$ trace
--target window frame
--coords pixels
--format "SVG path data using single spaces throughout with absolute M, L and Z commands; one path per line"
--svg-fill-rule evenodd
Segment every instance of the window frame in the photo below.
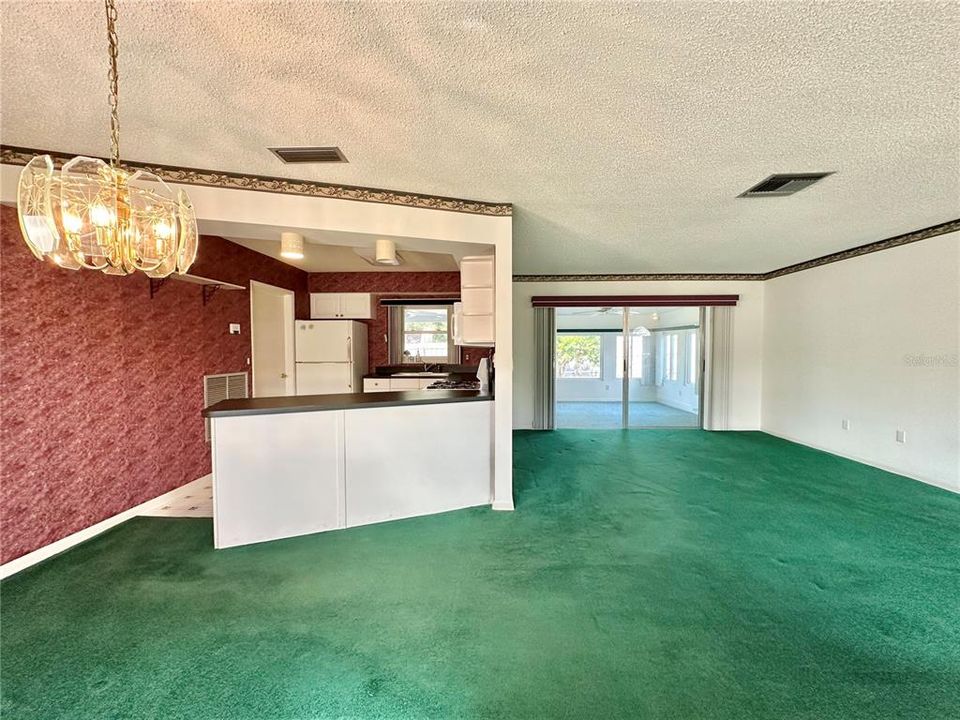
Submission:
M 639 346 L 639 362 L 635 364 L 631 360 L 630 367 L 631 371 L 630 380 L 644 380 L 644 374 L 643 370 L 644 340 L 645 336 L 637 334 L 638 335 L 631 335 L 629 344 L 632 349 L 635 342 Z M 615 349 L 616 353 L 614 379 L 619 380 L 623 379 L 624 339 L 623 334 L 621 333 L 616 336 Z M 634 370 L 638 373 L 634 375 Z
M 555 334 L 554 346 L 555 359 L 554 363 L 555 369 L 555 380 L 568 380 L 572 381 L 591 380 L 604 380 L 605 355 L 603 337 L 603 333 L 575 330 L 558 330 Z M 558 374 L 560 370 L 560 366 L 556 359 L 556 342 L 563 336 L 576 336 L 596 338 L 598 342 L 599 354 L 597 365 L 598 374 L 595 376 L 566 376 Z
M 686 384 L 696 387 L 698 385 L 699 367 L 699 344 L 697 331 L 693 331 L 688 334 L 686 351 L 687 353 L 687 371 Z
M 670 333 L 667 337 L 667 343 L 668 347 L 667 356 L 668 365 L 667 372 L 667 380 L 671 382 L 677 382 L 679 377 L 679 333 Z
M 454 343 L 453 332 L 453 306 L 448 304 L 422 305 L 403 305 L 399 307 L 400 315 L 398 332 L 399 330 L 399 355 L 400 363 L 404 365 L 452 363 L 457 363 L 456 357 L 457 347 Z M 406 329 L 406 313 L 408 309 L 414 310 L 445 310 L 447 314 L 447 322 L 445 334 L 447 338 L 447 356 L 422 356 L 419 363 L 415 360 L 415 356 L 406 357 L 404 353 L 406 349 L 406 335 L 418 335 L 423 334 L 422 330 L 418 331 Z

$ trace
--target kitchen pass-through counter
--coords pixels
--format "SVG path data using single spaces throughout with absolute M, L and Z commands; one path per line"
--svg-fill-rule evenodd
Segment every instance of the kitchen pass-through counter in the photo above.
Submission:
M 487 504 L 492 498 L 493 397 L 488 393 L 458 390 L 411 391 L 225 400 L 204 410 L 203 415 L 210 419 L 214 501 L 214 538 L 217 549 Z

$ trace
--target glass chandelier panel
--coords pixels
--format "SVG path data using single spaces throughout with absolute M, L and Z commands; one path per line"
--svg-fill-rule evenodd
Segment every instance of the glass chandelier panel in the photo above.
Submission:
M 186 193 L 182 189 L 175 194 L 161 178 L 144 169 L 131 173 L 120 167 L 117 68 L 116 11 L 113 0 L 105 0 L 110 53 L 111 164 L 97 158 L 75 157 L 57 171 L 49 154 L 35 157 L 23 168 L 18 185 L 18 212 L 22 234 L 29 249 L 39 260 L 48 259 L 63 268 L 100 270 L 108 274 L 125 275 L 139 271 L 155 278 L 164 278 L 175 272 L 185 274 L 195 259 L 198 247 L 198 234 L 195 212 Z

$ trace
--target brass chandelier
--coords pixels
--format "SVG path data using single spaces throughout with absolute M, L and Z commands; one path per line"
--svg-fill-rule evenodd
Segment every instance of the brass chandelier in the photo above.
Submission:
M 130 173 L 120 166 L 119 139 L 116 9 L 114 0 L 105 0 L 110 64 L 111 157 L 109 165 L 99 158 L 74 157 L 57 172 L 49 155 L 36 156 L 23 168 L 18 185 L 18 214 L 23 237 L 31 251 L 40 260 L 48 259 L 62 268 L 100 270 L 107 274 L 125 275 L 140 271 L 153 278 L 186 273 L 197 255 L 198 235 L 195 212 L 186 193 L 181 189 L 175 194 L 161 178 L 145 169 Z

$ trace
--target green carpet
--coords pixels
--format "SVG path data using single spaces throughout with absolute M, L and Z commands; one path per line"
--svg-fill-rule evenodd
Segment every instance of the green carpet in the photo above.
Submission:
M 2 584 L 2 713 L 4 720 L 112 718 L 267 719 L 318 718 L 669 718 L 943 719 L 960 717 L 960 496 L 761 434 L 678 431 L 566 431 L 516 434 L 516 513 L 476 509 L 223 551 L 211 549 L 211 524 L 207 520 L 139 518 Z

